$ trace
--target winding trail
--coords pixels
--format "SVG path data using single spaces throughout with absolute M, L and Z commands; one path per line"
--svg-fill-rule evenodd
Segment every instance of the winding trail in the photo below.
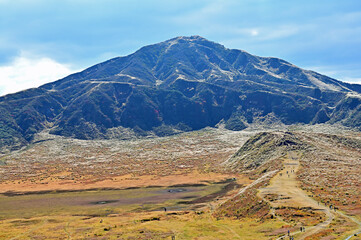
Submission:
M 271 171 L 265 174 L 259 178 L 252 182 L 252 183 L 241 189 L 240 190 L 235 196 L 241 195 L 242 194 L 248 189 L 263 181 L 266 178 L 276 173 L 279 170 L 273 170 L 275 171 Z
M 35 226 L 27 231 L 16 236 L 10 239 L 10 240 L 14 240 L 19 238 L 22 237 L 26 236 L 28 234 L 37 230 L 38 229 L 39 229 L 48 222 L 48 219 L 46 218 L 44 218 L 42 222 L 39 225 Z
M 67 236 L 67 239 L 70 240 L 71 239 L 71 235 L 69 231 L 68 230 L 70 222 L 71 221 L 67 222 L 68 223 L 64 226 L 64 230 Z
M 259 196 L 270 204 L 274 215 L 274 209 L 280 207 L 289 207 L 310 208 L 314 211 L 323 212 L 326 216 L 326 220 L 314 226 L 308 227 L 306 228 L 306 232 L 292 232 L 292 235 L 297 234 L 297 239 L 302 240 L 309 236 L 317 233 L 328 226 L 334 218 L 334 214 L 330 210 L 329 208 L 320 204 L 312 198 L 308 196 L 308 194 L 299 187 L 297 179 L 296 174 L 299 168 L 299 156 L 294 152 L 289 152 L 287 158 L 283 161 L 284 169 L 279 172 L 270 180 L 270 184 L 266 187 L 260 189 Z M 271 201 L 266 197 L 271 196 L 275 200 Z M 286 235 L 285 235 L 277 239 L 285 239 Z
M 339 211 L 338 214 L 344 217 L 349 219 L 357 224 L 358 224 L 358 229 L 354 231 L 351 235 L 350 235 L 344 240 L 349 240 L 356 235 L 355 234 L 358 236 L 361 234 L 361 221 L 360 221 L 354 217 L 350 216 L 347 215 Z
M 234 234 L 234 236 L 241 240 L 242 240 L 242 237 L 231 228 L 229 226 L 225 225 L 222 226 L 227 229 Z

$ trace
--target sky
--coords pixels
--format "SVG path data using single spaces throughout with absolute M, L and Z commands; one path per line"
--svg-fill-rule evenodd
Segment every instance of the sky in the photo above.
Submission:
M 227 48 L 240 49 L 259 56 L 269 56 L 281 58 L 303 68 L 313 70 L 339 80 L 361 84 L 361 0 L 304 0 L 300 1 L 278 0 L 116 0 L 0 0 L 0 95 L 8 94 L 56 80 L 111 58 L 131 54 L 143 46 L 164 41 L 177 36 L 201 35 L 209 40 L 223 44 Z

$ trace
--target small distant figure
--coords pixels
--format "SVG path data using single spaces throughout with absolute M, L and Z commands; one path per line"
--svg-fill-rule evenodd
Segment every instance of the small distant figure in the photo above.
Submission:
M 103 223 L 103 219 L 102 220 L 101 218 L 100 223 Z
M 290 236 L 290 230 L 288 230 L 288 236 Z
M 173 240 L 175 240 L 175 236 L 173 234 L 172 239 Z
M 164 208 L 164 212 L 167 212 L 167 208 L 165 206 Z
M 305 232 L 305 227 L 303 227 L 303 232 Z

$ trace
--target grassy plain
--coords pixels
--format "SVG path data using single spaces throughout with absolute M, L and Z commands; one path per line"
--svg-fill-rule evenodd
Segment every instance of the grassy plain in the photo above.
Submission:
M 25 149 L 0 156 L 0 239 L 173 239 L 228 239 L 281 239 L 290 230 L 295 239 L 344 239 L 357 231 L 361 225 L 360 181 L 361 133 L 325 126 L 317 126 L 317 132 L 308 126 L 291 126 L 296 136 L 304 145 L 296 151 L 286 151 L 255 169 L 240 171 L 228 168 L 226 162 L 249 138 L 264 129 L 250 129 L 246 131 L 234 132 L 221 129 L 209 129 L 160 138 L 119 141 L 115 140 L 87 141 L 64 138 L 44 133 L 38 135 L 34 143 Z M 299 231 L 299 226 L 306 226 L 306 234 Z M 352 240 L 361 238 L 354 235 Z M 338 210 L 330 209 L 330 204 Z

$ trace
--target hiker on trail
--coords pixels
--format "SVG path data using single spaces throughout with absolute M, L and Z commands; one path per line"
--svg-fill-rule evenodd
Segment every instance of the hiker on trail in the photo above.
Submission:
M 300 227 L 300 232 L 302 232 L 303 228 L 304 227 Z
M 167 210 L 165 206 L 164 208 L 164 212 L 168 211 Z
M 290 236 L 290 230 L 288 230 L 288 236 Z

